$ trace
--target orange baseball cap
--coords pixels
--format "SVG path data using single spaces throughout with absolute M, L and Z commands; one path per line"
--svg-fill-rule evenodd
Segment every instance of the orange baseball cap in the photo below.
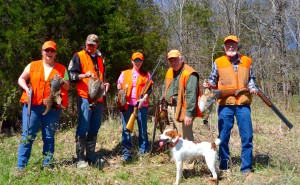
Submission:
M 56 52 L 56 44 L 52 41 L 47 41 L 43 44 L 42 49 L 44 50 L 48 48 L 51 48 L 55 50 Z
M 181 54 L 178 50 L 171 50 L 168 54 L 168 58 L 166 59 L 174 58 L 176 58 L 182 55 Z
M 144 58 L 143 54 L 139 52 L 135 52 L 134 54 L 133 52 L 131 59 L 134 60 L 137 58 L 142 59 L 140 60 L 144 60 Z
M 238 38 L 234 35 L 230 35 L 228 36 L 224 39 L 224 43 L 230 40 L 233 41 L 237 43 L 239 43 L 239 42 Z

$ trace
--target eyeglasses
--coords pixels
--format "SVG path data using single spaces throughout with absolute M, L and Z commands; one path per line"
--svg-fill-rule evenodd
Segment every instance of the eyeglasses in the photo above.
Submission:
M 144 61 L 140 59 L 134 59 L 134 62 L 137 63 L 137 62 L 142 63 Z
M 44 49 L 45 52 L 49 52 L 52 51 L 50 52 L 55 53 L 57 51 L 53 49 Z

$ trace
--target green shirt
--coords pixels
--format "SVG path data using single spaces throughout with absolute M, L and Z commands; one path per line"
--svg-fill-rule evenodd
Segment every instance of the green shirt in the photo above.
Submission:
M 198 97 L 198 78 L 196 74 L 192 73 L 189 77 L 186 84 L 186 95 L 187 105 L 186 112 L 186 116 L 190 117 L 194 117 L 196 110 L 196 104 Z M 166 99 L 167 103 L 170 104 L 171 104 L 171 97 L 173 97 L 173 102 L 175 98 L 176 103 L 178 99 L 179 82 L 181 74 L 182 74 L 184 63 L 183 64 L 181 68 L 178 72 L 173 71 L 173 78 L 167 92 Z M 165 92 L 166 80 L 164 80 L 164 82 L 162 90 L 162 97 L 164 96 Z

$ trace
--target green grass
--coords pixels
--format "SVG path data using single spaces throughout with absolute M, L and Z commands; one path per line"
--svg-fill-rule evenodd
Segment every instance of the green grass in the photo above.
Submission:
M 2 135 L 0 139 L 0 184 L 144 184 L 157 185 L 172 184 L 175 180 L 175 164 L 169 158 L 168 152 L 158 153 L 151 157 L 147 155 L 140 158 L 136 157 L 132 163 L 124 164 L 121 155 L 121 132 L 122 128 L 121 124 L 120 117 L 111 117 L 103 123 L 99 131 L 96 149 L 98 155 L 102 155 L 108 159 L 110 165 L 101 170 L 90 166 L 86 169 L 80 170 L 76 169 L 75 156 L 75 128 L 71 128 L 63 130 L 58 130 L 56 134 L 54 169 L 45 171 L 42 167 L 42 145 L 43 147 L 40 131 L 34 143 L 31 157 L 23 177 L 19 178 L 15 177 L 17 158 L 17 154 L 20 141 L 20 133 L 16 133 L 10 136 Z M 254 171 L 254 178 L 247 184 L 300 184 L 300 174 L 299 137 L 300 131 L 299 102 L 291 102 L 294 110 L 289 112 L 281 111 L 295 127 L 289 131 L 272 110 L 260 101 L 255 98 L 252 107 L 252 117 L 254 133 L 253 167 Z M 243 184 L 244 180 L 240 170 L 240 151 L 241 145 L 238 130 L 235 123 L 232 133 L 230 143 L 231 158 L 233 163 L 232 174 L 229 178 L 220 180 L 219 184 Z M 208 184 L 208 179 L 210 174 L 204 162 L 200 160 L 200 163 L 195 165 L 194 170 L 188 170 L 184 172 L 181 180 L 181 184 Z M 194 136 L 196 140 L 211 140 L 210 133 L 203 125 L 202 120 L 197 118 L 194 123 Z M 217 119 L 215 111 L 210 120 L 210 127 L 214 136 L 218 135 L 216 119 Z M 152 140 L 153 125 L 149 119 L 148 125 L 149 139 Z M 137 138 L 134 136 L 134 152 L 138 153 L 137 142 Z M 155 150 L 158 145 L 156 136 Z M 278 106 L 279 110 L 283 110 L 283 107 Z M 134 131 L 138 133 L 136 125 Z

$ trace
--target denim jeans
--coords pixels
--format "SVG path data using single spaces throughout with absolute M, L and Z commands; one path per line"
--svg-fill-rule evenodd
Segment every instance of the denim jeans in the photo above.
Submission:
M 143 108 L 137 110 L 137 119 L 139 134 L 139 153 L 142 154 L 148 152 L 149 148 L 149 144 L 147 132 L 147 117 L 148 107 L 141 107 Z M 122 117 L 123 130 L 122 135 L 122 153 L 124 157 L 124 160 L 128 160 L 131 159 L 132 148 L 132 144 L 130 132 L 126 130 L 126 126 L 132 113 L 133 113 L 134 107 L 135 106 L 129 105 L 127 111 L 123 112 Z
M 45 110 L 46 106 L 42 105 L 32 105 L 31 109 L 31 113 L 28 134 L 28 138 L 26 137 L 27 133 L 27 113 L 28 105 L 24 103 L 22 115 L 23 123 L 23 131 L 19 148 L 18 155 L 17 168 L 24 168 L 27 164 L 31 154 L 32 146 L 33 142 L 40 127 L 40 124 L 42 124 L 41 130 L 42 132 L 42 139 L 44 144 L 43 147 L 43 154 L 45 157 L 43 161 L 44 166 L 50 165 L 52 160 L 54 151 L 55 144 L 55 137 L 56 127 L 61 113 L 61 109 L 55 110 L 51 109 L 46 115 L 41 115 Z
M 230 168 L 229 161 L 229 157 L 230 155 L 228 143 L 229 143 L 231 130 L 234 124 L 234 115 L 236 118 L 238 127 L 242 145 L 241 158 L 241 171 L 246 172 L 252 170 L 252 165 L 253 137 L 253 133 L 251 117 L 251 110 L 249 105 L 232 106 L 219 106 L 218 111 L 218 121 L 219 137 L 221 141 L 219 148 L 219 161 L 221 170 L 225 170 Z
M 85 137 L 87 134 L 92 135 L 97 135 L 99 129 L 101 125 L 102 115 L 103 107 L 103 103 L 97 103 L 97 105 L 91 109 L 88 101 L 86 98 L 81 98 L 83 97 L 78 96 L 78 113 L 79 115 L 78 119 L 78 123 L 76 131 L 76 139 L 79 135 L 79 137 Z

